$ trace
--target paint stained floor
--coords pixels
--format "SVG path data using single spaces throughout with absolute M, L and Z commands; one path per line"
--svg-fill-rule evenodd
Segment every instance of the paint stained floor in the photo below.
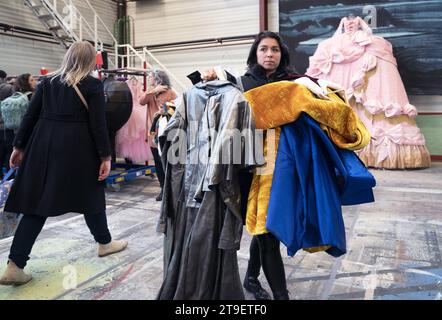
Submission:
M 337 259 L 323 253 L 311 254 L 299 251 L 293 258 L 287 256 L 285 248 L 281 246 L 291 299 L 328 300 L 338 299 L 342 300 L 442 299 L 442 163 L 438 162 L 428 169 L 403 171 L 371 170 L 377 180 L 375 191 L 376 203 L 344 208 L 348 253 Z M 36 243 L 26 270 L 35 277 L 29 284 L 19 287 L 0 286 L 0 299 L 83 299 L 87 300 L 110 299 L 154 299 L 162 281 L 162 255 L 163 237 L 155 231 L 160 205 L 154 199 L 159 190 L 158 182 L 150 177 L 142 177 L 125 184 L 117 191 L 110 188 L 107 192 L 108 222 L 114 239 L 129 239 L 129 247 L 123 252 L 103 258 L 97 257 L 97 247 L 81 215 L 69 214 L 48 220 Z M 241 277 L 245 275 L 250 237 L 245 230 L 238 255 Z M 0 273 L 4 270 L 12 238 L 0 240 Z M 269 288 L 263 274 L 259 277 L 264 287 Z M 246 293 L 246 298 L 253 299 L 252 295 Z

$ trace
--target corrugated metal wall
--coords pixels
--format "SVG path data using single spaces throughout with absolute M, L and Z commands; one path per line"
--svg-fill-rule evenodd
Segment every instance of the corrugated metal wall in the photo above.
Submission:
M 60 45 L 12 37 L 8 34 L 0 34 L 0 69 L 5 69 L 10 75 L 27 72 L 38 74 L 40 67 L 44 66 L 50 70 L 58 67 L 65 52 L 65 51 Z M 47 32 L 39 20 L 35 17 L 30 9 L 23 4 L 23 0 L 12 0 L 12 1 L 0 0 L 0 23 L 41 31 Z M 116 4 L 109 0 L 93 0 L 92 5 L 111 32 L 117 16 Z M 74 0 L 73 2 L 83 15 L 93 27 L 93 18 L 90 10 L 86 3 L 82 0 Z M 112 43 L 111 37 L 99 28 L 99 34 L 105 43 Z
M 107 0 L 92 0 L 94 1 L 89 1 L 97 13 L 112 34 L 114 24 L 117 18 L 117 5 L 113 1 Z M 93 22 L 93 14 L 88 5 L 82 0 L 74 0 L 73 2 L 84 18 L 88 21 L 92 28 L 94 27 Z M 112 38 L 106 31 L 99 22 L 98 24 L 98 33 L 103 42 L 110 44 L 114 44 Z
M 259 0 L 220 0 L 216 1 L 198 0 L 183 1 L 179 0 L 164 0 L 162 1 L 142 1 L 128 3 L 128 14 L 134 18 L 135 24 L 135 46 L 158 45 L 186 41 L 193 41 L 226 37 L 252 35 L 259 32 Z M 166 52 L 152 52 L 160 61 L 185 84 L 190 86 L 190 81 L 187 80 L 186 75 L 196 70 L 202 71 L 212 66 L 220 65 L 240 75 L 244 73 L 248 53 L 251 43 L 238 45 L 220 45 L 213 48 L 177 50 L 170 49 Z M 278 0 L 269 0 L 269 29 L 273 31 L 279 31 Z
M 45 29 L 38 19 L 34 16 L 32 12 L 29 8 L 25 6 L 23 0 L 13 0 L 9 1 L 5 0 L 0 0 L 0 22 L 11 25 L 16 26 L 42 31 L 46 31 Z
M 59 44 L 54 44 L 44 43 L 37 41 L 25 39 L 21 39 L 7 36 L 0 36 L 0 68 L 6 71 L 11 76 L 23 73 L 39 74 L 40 67 L 45 67 L 49 70 L 54 70 L 59 67 L 65 51 Z
M 181 0 L 165 0 L 163 1 L 145 1 L 133 2 L 128 4 L 128 14 L 134 17 L 135 21 L 136 46 L 161 44 L 182 41 L 187 41 L 230 36 L 237 36 L 253 34 L 257 33 L 259 28 L 259 1 L 255 0 L 220 0 L 216 1 L 198 0 L 183 1 Z

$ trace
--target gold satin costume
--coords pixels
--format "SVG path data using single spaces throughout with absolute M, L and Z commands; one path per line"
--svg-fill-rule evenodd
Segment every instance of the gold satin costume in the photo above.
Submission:
M 246 221 L 246 227 L 249 233 L 253 235 L 263 234 L 269 232 L 265 229 L 269 201 L 280 133 L 280 126 L 296 121 L 302 112 L 306 113 L 320 124 L 321 128 L 325 131 L 335 145 L 342 149 L 358 150 L 363 148 L 370 142 L 370 134 L 357 115 L 345 100 L 329 89 L 327 96 L 330 100 L 317 98 L 307 87 L 290 81 L 280 81 L 255 88 L 244 93 L 245 97 L 249 103 L 254 117 L 257 129 L 267 130 L 264 143 L 264 155 L 266 159 L 266 166 L 257 168 L 254 174 L 249 194 Z M 311 252 L 326 250 L 329 246 L 314 248 L 304 248 L 304 250 Z M 274 145 L 268 143 L 273 139 Z

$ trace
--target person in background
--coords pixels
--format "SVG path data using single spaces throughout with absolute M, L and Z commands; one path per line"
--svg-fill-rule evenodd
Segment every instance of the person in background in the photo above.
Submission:
M 9 140 L 4 131 L 4 125 L 3 120 L 0 116 L 0 178 L 3 178 L 3 167 L 9 170 L 9 157 L 12 151 L 7 149 L 7 145 L 11 144 L 6 142 Z M 6 77 L 7 79 L 7 74 L 4 70 L 0 70 L 0 103 L 5 99 L 9 97 L 13 94 L 13 86 L 7 82 Z
M 158 151 L 158 147 L 154 140 L 155 132 L 151 135 L 151 126 L 156 113 L 161 111 L 163 105 L 167 102 L 169 102 L 177 98 L 177 93 L 171 86 L 170 80 L 167 74 L 161 70 L 155 70 L 149 75 L 149 80 L 151 89 L 146 92 L 139 101 L 141 105 L 146 105 L 147 108 L 146 113 L 146 137 L 154 158 L 156 173 L 162 189 L 156 198 L 157 202 L 162 200 L 163 189 L 165 176 L 161 160 Z
M 176 108 L 173 102 L 166 102 L 162 107 L 160 111 L 156 112 L 153 119 L 150 130 L 150 134 L 154 137 L 154 140 L 158 148 L 158 152 L 161 157 L 161 149 L 159 143 L 159 137 L 163 133 L 166 126 L 168 122 L 174 113 Z
M 102 82 L 89 75 L 95 67 L 95 49 L 88 41 L 74 42 L 65 55 L 60 68 L 43 79 L 38 86 L 14 140 L 14 149 L 10 158 L 10 167 L 20 167 L 5 205 L 5 211 L 23 214 L 14 236 L 10 251 L 7 267 L 0 279 L 1 285 L 21 285 L 30 281 L 32 276 L 23 272 L 33 246 L 48 217 L 74 212 L 83 214 L 87 225 L 98 245 L 98 256 L 103 257 L 124 250 L 129 242 L 122 240 L 112 240 L 107 223 L 104 187 L 106 178 L 109 174 L 111 163 L 110 145 L 105 118 L 105 102 Z
M 33 76 L 29 73 L 25 73 L 18 76 L 15 80 L 13 88 L 14 90 L 13 96 L 19 93 L 27 97 L 26 109 L 30 101 L 35 90 L 37 84 Z M 15 136 L 16 129 L 7 128 L 5 124 L 6 120 L 6 115 L 2 114 L 3 126 L 4 151 L 3 160 L 7 160 L 6 167 L 8 171 L 10 167 L 8 161 L 12 153 L 13 149 L 13 143 Z
M 36 88 L 37 83 L 33 76 L 29 73 L 25 73 L 18 76 L 14 84 L 14 92 L 29 93 L 28 96 L 29 100 L 30 100 Z
M 13 86 L 7 82 L 6 77 L 7 79 L 7 74 L 5 71 L 1 70 L 0 71 L 0 102 L 12 95 L 13 91 Z

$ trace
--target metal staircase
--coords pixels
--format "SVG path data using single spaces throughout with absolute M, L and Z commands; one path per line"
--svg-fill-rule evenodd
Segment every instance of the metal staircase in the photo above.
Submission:
M 97 13 L 88 0 L 82 0 L 89 8 L 90 12 L 93 16 L 93 22 L 89 23 L 75 6 L 72 0 L 24 0 L 25 5 L 28 6 L 45 27 L 62 46 L 67 49 L 74 41 L 89 40 L 94 44 L 96 49 L 101 51 L 106 50 L 109 57 L 108 61 L 110 67 L 114 68 L 143 70 L 152 69 L 152 65 L 148 62 L 148 57 L 168 73 L 177 85 L 184 89 L 187 88 L 148 50 L 144 48 L 140 51 L 135 50 L 130 44 L 119 45 L 115 37 Z M 107 40 L 111 39 L 112 43 L 105 43 L 99 35 L 99 30 L 106 35 Z M 119 51 L 124 51 L 124 53 L 119 53 Z
M 71 42 L 79 40 L 78 36 L 72 32 L 72 29 L 68 28 L 63 18 L 54 7 L 54 4 L 56 7 L 56 1 L 53 5 L 47 1 L 41 0 L 42 1 L 25 0 L 24 3 L 32 10 L 34 14 L 46 28 L 47 30 L 51 32 L 53 36 L 63 47 L 68 48 Z

